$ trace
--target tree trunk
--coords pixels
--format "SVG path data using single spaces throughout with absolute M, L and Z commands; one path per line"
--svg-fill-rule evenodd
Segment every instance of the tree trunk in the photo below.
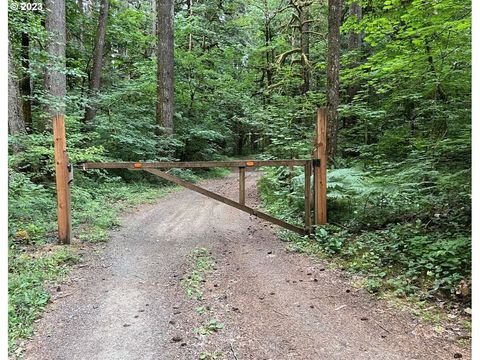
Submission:
M 273 84 L 273 68 L 272 64 L 274 61 L 274 54 L 269 48 L 271 44 L 272 38 L 271 19 L 269 13 L 268 0 L 264 0 L 263 4 L 264 6 L 264 45 L 266 49 L 265 54 L 265 65 L 264 74 L 263 78 L 266 78 L 266 83 L 267 87 Z M 267 103 L 269 99 L 265 99 Z
M 14 66 L 12 54 L 9 43 L 8 62 L 8 129 L 10 135 L 15 135 L 22 134 L 26 132 L 25 123 L 21 106 L 21 100 L 19 88 L 19 84 L 14 70 Z M 14 152 L 17 152 L 19 149 L 14 146 Z
M 302 51 L 301 54 L 302 76 L 303 82 L 301 92 L 304 96 L 309 90 L 310 86 L 310 73 L 308 61 L 309 55 L 310 44 L 309 37 L 309 13 L 307 7 L 300 7 L 299 22 L 300 22 L 299 27 L 301 34 L 301 47 Z
M 174 95 L 174 80 L 173 76 L 174 58 L 174 40 L 173 36 L 174 10 L 174 4 L 173 0 L 157 0 L 157 10 L 158 22 L 157 33 L 158 37 L 157 56 L 157 98 L 156 119 L 158 124 L 162 129 L 161 133 L 169 135 L 174 133 L 173 115 Z
M 361 47 L 362 43 L 362 36 L 361 31 L 357 33 L 351 29 L 348 36 L 348 51 L 353 51 L 357 50 Z M 357 2 L 352 2 L 349 7 L 349 16 L 355 16 L 359 23 L 362 19 L 362 8 Z M 347 94 L 349 103 L 353 102 L 353 99 L 360 89 L 360 85 L 358 81 L 347 86 Z M 358 119 L 354 116 L 350 116 L 343 119 L 343 124 L 344 128 L 346 128 L 356 124 Z M 358 58 L 348 65 L 351 68 L 357 67 L 359 62 Z
M 362 36 L 361 32 L 357 33 L 352 30 L 350 30 L 348 40 L 348 50 L 350 51 L 355 50 L 361 46 L 362 40 Z M 356 16 L 357 20 L 357 23 L 361 21 L 362 19 L 362 8 L 358 3 L 354 2 L 352 2 L 349 7 L 349 16 Z
M 93 56 L 93 64 L 90 81 L 90 102 L 94 102 L 101 85 L 101 78 L 103 58 L 105 43 L 106 28 L 108 16 L 109 0 L 101 0 L 100 10 L 95 44 L 95 48 Z M 86 107 L 85 118 L 86 123 L 90 121 L 95 117 L 96 111 L 95 105 L 91 103 Z
M 66 80 L 65 68 L 66 68 L 65 50 L 66 36 L 65 11 L 65 4 L 64 0 L 45 0 L 45 28 L 49 35 L 49 39 L 46 46 L 47 53 L 53 59 L 46 67 L 44 83 L 48 98 L 46 106 L 46 110 L 48 118 L 44 125 L 50 128 L 51 124 L 50 122 L 55 114 L 64 114 L 65 110 Z
M 190 22 L 192 21 L 193 17 L 193 0 L 188 0 L 188 13 L 189 13 L 188 17 Z M 193 48 L 193 35 L 190 31 L 188 41 L 188 51 L 191 52 Z
M 338 123 L 339 89 L 340 48 L 340 29 L 342 13 L 342 0 L 328 0 L 329 11 L 328 16 L 328 38 L 327 61 L 327 97 L 328 119 L 327 140 L 329 157 L 335 157 L 337 149 Z
M 25 122 L 25 126 L 28 131 L 31 131 L 32 127 L 32 121 L 31 98 L 32 93 L 31 88 L 31 79 L 29 73 L 29 66 L 30 62 L 29 55 L 29 45 L 30 41 L 28 33 L 24 32 L 23 31 L 21 41 L 22 46 L 21 55 L 21 60 L 24 71 L 19 83 L 21 99 L 23 116 Z

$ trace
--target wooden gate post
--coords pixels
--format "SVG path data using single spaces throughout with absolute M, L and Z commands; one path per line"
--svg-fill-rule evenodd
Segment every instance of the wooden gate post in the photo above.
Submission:
M 304 202 L 305 210 L 305 229 L 307 234 L 311 234 L 311 184 L 312 166 L 312 162 L 308 162 L 305 166 L 304 168 L 305 176 L 305 195 L 304 193 L 305 198 Z
M 245 205 L 245 166 L 240 166 L 239 169 L 239 203 L 243 205 Z
M 327 112 L 326 108 L 317 108 L 316 131 L 316 135 L 314 151 L 314 195 L 315 217 L 315 225 L 323 225 L 327 223 L 327 199 L 326 195 L 327 191 L 327 118 Z
M 66 146 L 65 120 L 63 114 L 58 114 L 54 116 L 53 123 L 54 146 L 55 158 L 56 181 L 57 197 L 58 229 L 59 244 L 70 244 L 72 235 L 71 232 L 71 207 L 69 178 L 68 161 Z

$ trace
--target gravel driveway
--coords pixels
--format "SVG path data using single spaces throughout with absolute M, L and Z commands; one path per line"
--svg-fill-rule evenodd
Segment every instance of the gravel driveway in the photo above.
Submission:
M 39 360 L 59 360 L 200 359 L 273 359 L 325 360 L 398 359 L 436 359 L 470 358 L 467 351 L 440 337 L 431 326 L 408 314 L 391 308 L 386 302 L 374 299 L 363 291 L 352 287 L 342 271 L 329 269 L 327 264 L 303 255 L 286 251 L 286 245 L 273 234 L 274 226 L 194 192 L 184 190 L 169 194 L 154 205 L 143 206 L 122 218 L 122 225 L 111 233 L 109 244 L 86 247 L 83 263 L 72 272 L 69 280 L 59 289 L 43 318 L 37 323 L 34 338 L 28 342 L 24 358 Z M 203 283 L 203 300 L 188 299 L 180 280 L 192 271 L 189 255 L 197 248 L 206 248 L 216 264 Z M 224 179 L 212 180 L 203 183 L 207 188 L 237 199 L 237 173 Z M 259 173 L 247 172 L 247 204 L 254 205 L 258 202 L 255 186 Z M 211 321 L 215 320 L 224 327 L 209 335 L 198 335 L 193 330 Z

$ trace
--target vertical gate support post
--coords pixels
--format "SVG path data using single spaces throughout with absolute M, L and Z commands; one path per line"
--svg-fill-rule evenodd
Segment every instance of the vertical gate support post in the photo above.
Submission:
M 316 131 L 316 135 L 314 151 L 314 195 L 315 217 L 315 225 L 323 225 L 327 223 L 327 195 L 326 197 L 327 189 L 327 108 L 317 108 Z
M 305 172 L 305 195 L 304 193 L 305 199 L 305 230 L 307 234 L 311 234 L 311 183 L 312 167 L 312 163 L 310 160 L 305 166 L 304 168 Z
M 56 181 L 57 199 L 58 227 L 58 236 L 60 244 L 70 244 L 72 235 L 71 230 L 71 206 L 68 161 L 66 146 L 65 119 L 63 114 L 56 114 L 53 119 L 54 150 L 55 160 Z
M 245 166 L 240 166 L 239 169 L 239 202 L 241 205 L 245 205 Z

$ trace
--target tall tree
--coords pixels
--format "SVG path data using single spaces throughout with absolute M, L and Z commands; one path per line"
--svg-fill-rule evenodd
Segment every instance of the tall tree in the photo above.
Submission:
M 350 51 L 358 49 L 361 45 L 362 39 L 362 35 L 360 31 L 356 31 L 352 29 L 349 31 L 348 40 L 348 50 Z M 352 2 L 349 6 L 349 16 L 355 17 L 356 18 L 356 22 L 359 23 L 362 19 L 362 9 L 361 5 L 356 2 Z
M 47 52 L 51 60 L 46 67 L 44 82 L 45 88 L 48 95 L 46 106 L 47 115 L 51 116 L 46 120 L 50 121 L 52 116 L 58 113 L 64 113 L 65 109 L 66 81 L 65 66 L 66 68 L 65 47 L 66 45 L 65 0 L 45 0 L 45 28 L 49 35 L 49 38 L 46 47 Z M 44 126 L 49 122 L 45 122 Z
M 353 52 L 359 50 L 362 44 L 362 34 L 360 30 L 350 29 L 348 35 L 348 51 Z M 346 90 L 347 90 L 348 101 L 349 103 L 353 102 L 355 96 L 360 89 L 360 82 L 356 79 L 352 79 L 348 85 Z M 362 18 L 362 9 L 361 5 L 356 2 L 352 2 L 349 7 L 349 16 L 354 17 L 357 24 L 361 22 Z M 354 114 L 349 116 L 345 116 L 343 120 L 343 127 L 348 127 L 353 125 L 357 123 L 357 118 Z M 355 68 L 359 63 L 359 56 L 355 54 L 352 61 L 348 64 L 349 68 Z
M 106 29 L 108 17 L 109 0 L 101 0 L 99 17 L 98 21 L 98 25 L 95 42 L 95 47 L 93 57 L 93 64 L 90 79 L 90 102 L 95 101 L 95 98 L 100 88 L 101 82 L 102 67 L 105 41 Z M 95 117 L 96 111 L 95 105 L 91 103 L 87 105 L 85 115 L 85 122 L 89 122 Z
M 11 135 L 16 135 L 20 134 L 25 133 L 25 126 L 24 115 L 21 106 L 21 101 L 19 87 L 19 83 L 17 77 L 15 73 L 13 59 L 12 60 L 13 55 L 9 43 L 8 62 L 8 130 Z M 18 149 L 14 147 L 14 152 Z
M 187 3 L 188 9 L 188 17 L 191 22 L 193 19 L 193 0 L 188 0 L 188 5 Z M 191 52 L 193 48 L 193 35 L 191 31 L 189 32 L 188 47 L 188 51 L 190 51 Z
M 328 146 L 328 153 L 329 157 L 335 157 L 337 148 L 338 122 L 339 90 L 340 51 L 340 30 L 342 14 L 342 0 L 328 0 L 328 6 L 329 10 L 328 15 L 328 34 L 327 65 L 327 96 L 328 118 L 327 140 Z
M 303 82 L 301 90 L 301 94 L 305 94 L 309 91 L 310 85 L 310 65 L 308 60 L 310 51 L 310 46 L 309 27 L 310 23 L 308 7 L 311 3 L 304 4 L 298 5 L 298 9 L 300 37 L 301 57 L 301 62 L 302 70 L 301 70 Z
M 21 60 L 23 71 L 23 73 L 19 81 L 20 92 L 21 98 L 22 108 L 25 125 L 27 130 L 31 130 L 32 126 L 32 120 L 31 97 L 32 93 L 31 86 L 31 79 L 29 74 L 30 62 L 29 50 L 30 44 L 30 38 L 28 33 L 24 30 L 21 37 Z
M 157 30 L 158 41 L 157 50 L 157 98 L 156 119 L 159 126 L 163 128 L 163 133 L 169 135 L 174 133 L 173 115 L 174 97 L 174 80 L 173 76 L 174 60 L 174 35 L 173 31 L 174 25 L 174 0 L 157 0 L 157 15 L 158 19 Z

